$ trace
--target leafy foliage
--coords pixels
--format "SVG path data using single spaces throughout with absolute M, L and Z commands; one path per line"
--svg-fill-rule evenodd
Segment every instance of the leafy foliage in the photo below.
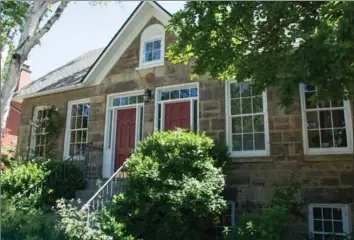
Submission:
M 277 1 L 271 2 L 258 1 L 248 2 L 231 1 L 227 2 L 198 1 L 196 2 L 187 2 L 184 9 L 173 15 L 169 29 L 179 32 L 179 36 L 169 50 L 168 56 L 174 63 L 181 62 L 188 63 L 189 59 L 193 58 L 193 76 L 207 74 L 211 77 L 225 80 L 230 79 L 241 81 L 251 79 L 252 89 L 258 92 L 270 87 L 278 87 L 282 103 L 286 105 L 291 103 L 297 95 L 297 91 L 300 83 L 313 85 L 317 87 L 317 95 L 316 100 L 354 99 L 354 2 L 346 1 L 316 2 Z
M 213 140 L 203 134 L 199 135 L 178 130 L 166 132 L 155 132 L 139 145 L 135 152 L 130 158 L 126 166 L 129 178 L 125 193 L 115 196 L 110 211 L 110 215 L 115 217 L 116 221 L 123 224 L 128 232 L 137 238 L 150 239 L 200 239 L 205 230 L 213 226 L 213 219 L 223 211 L 227 205 L 221 196 L 224 185 L 224 177 L 220 168 L 214 166 L 218 161 L 212 158 L 211 150 L 214 146 Z

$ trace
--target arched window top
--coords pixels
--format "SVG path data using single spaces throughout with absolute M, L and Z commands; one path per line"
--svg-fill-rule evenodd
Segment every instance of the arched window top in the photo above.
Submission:
M 165 37 L 165 30 L 163 26 L 159 24 L 153 24 L 146 28 L 143 32 L 141 36 L 140 53 L 140 67 L 145 66 L 162 65 L 164 62 Z

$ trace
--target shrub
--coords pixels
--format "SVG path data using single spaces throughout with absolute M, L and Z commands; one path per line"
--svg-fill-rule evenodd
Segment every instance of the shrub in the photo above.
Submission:
M 6 169 L 2 174 L 1 179 L 2 193 L 6 196 L 11 197 L 16 194 L 21 193 L 42 180 L 50 171 L 46 168 L 46 162 L 40 162 L 28 161 L 27 163 L 19 162 L 15 164 L 10 168 Z
M 204 232 L 213 225 L 213 219 L 225 209 L 226 204 L 221 196 L 224 186 L 224 176 L 220 168 L 216 167 L 218 160 L 213 158 L 211 153 L 214 146 L 213 140 L 203 134 L 196 134 L 178 130 L 166 132 L 156 132 L 147 138 L 144 142 L 140 143 L 135 152 L 130 158 L 126 166 L 129 178 L 125 193 L 114 197 L 113 203 L 110 208 L 110 214 L 126 227 L 127 232 L 131 233 L 135 238 L 152 239 L 200 239 Z
M 289 238 L 288 228 L 290 221 L 290 219 L 287 208 L 283 206 L 272 206 L 274 207 L 264 208 L 261 213 L 249 213 L 245 214 L 241 217 L 239 222 L 236 228 L 236 239 L 241 240 L 284 240 Z

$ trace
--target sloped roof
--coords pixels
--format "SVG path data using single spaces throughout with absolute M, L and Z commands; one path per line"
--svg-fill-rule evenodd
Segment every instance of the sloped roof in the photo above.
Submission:
M 128 45 L 124 43 L 128 41 L 132 41 L 138 33 L 139 29 L 142 29 L 148 19 L 144 19 L 148 14 L 152 14 L 152 10 L 154 10 L 154 16 L 166 25 L 172 15 L 155 1 L 150 2 L 146 1 L 141 1 L 129 17 L 108 44 L 105 48 L 94 50 L 86 53 L 73 60 L 61 67 L 32 82 L 14 94 L 13 101 L 21 101 L 25 98 L 58 92 L 89 85 L 98 85 L 103 78 L 102 78 L 113 65 L 117 61 Z M 130 30 L 126 30 L 129 26 Z M 141 12 L 144 12 L 144 16 Z
M 51 90 L 58 88 L 65 87 L 79 83 L 84 77 L 103 50 L 103 48 L 93 50 L 85 53 L 74 59 L 62 66 L 52 71 L 46 75 L 30 83 L 19 91 L 15 93 L 15 96 L 18 97 L 40 92 Z

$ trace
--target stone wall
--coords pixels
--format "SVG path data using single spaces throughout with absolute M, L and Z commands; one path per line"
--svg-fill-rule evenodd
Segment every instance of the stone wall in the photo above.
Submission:
M 293 180 L 302 182 L 301 198 L 310 203 L 324 203 L 328 202 L 345 203 L 352 203 L 354 194 L 353 189 L 354 180 L 353 167 L 353 154 L 339 155 L 305 156 L 303 152 L 301 114 L 299 102 L 286 109 L 279 108 L 277 90 L 271 89 L 267 91 L 268 105 L 270 144 L 270 157 L 242 158 L 234 158 L 225 173 L 227 185 L 225 192 L 227 199 L 236 201 L 238 208 L 246 208 L 249 203 L 264 205 L 270 204 L 272 196 L 272 187 L 275 182 L 285 183 Z M 165 65 L 144 71 L 139 71 L 135 69 L 138 65 L 139 57 L 140 34 L 133 42 L 107 76 L 100 86 L 90 87 L 39 97 L 23 100 L 18 147 L 27 156 L 31 130 L 29 123 L 32 118 L 34 106 L 53 104 L 60 108 L 60 113 L 63 119 L 63 127 L 59 137 L 56 151 L 59 155 L 63 153 L 65 129 L 68 101 L 85 98 L 90 98 L 89 133 L 88 140 L 103 145 L 105 118 L 106 100 L 108 94 L 148 88 L 153 90 L 157 87 L 192 82 L 189 78 L 189 67 L 182 65 L 173 65 L 166 61 Z M 201 131 L 212 137 L 221 141 L 225 141 L 225 86 L 223 82 L 214 80 L 199 79 L 199 126 Z M 143 137 L 147 136 L 153 132 L 154 120 L 154 101 L 145 103 L 144 114 Z M 155 78 L 152 83 L 147 83 L 144 78 L 148 72 L 154 72 Z M 174 40 L 174 36 L 166 34 L 166 46 Z M 158 22 L 155 18 L 151 20 L 147 25 Z

